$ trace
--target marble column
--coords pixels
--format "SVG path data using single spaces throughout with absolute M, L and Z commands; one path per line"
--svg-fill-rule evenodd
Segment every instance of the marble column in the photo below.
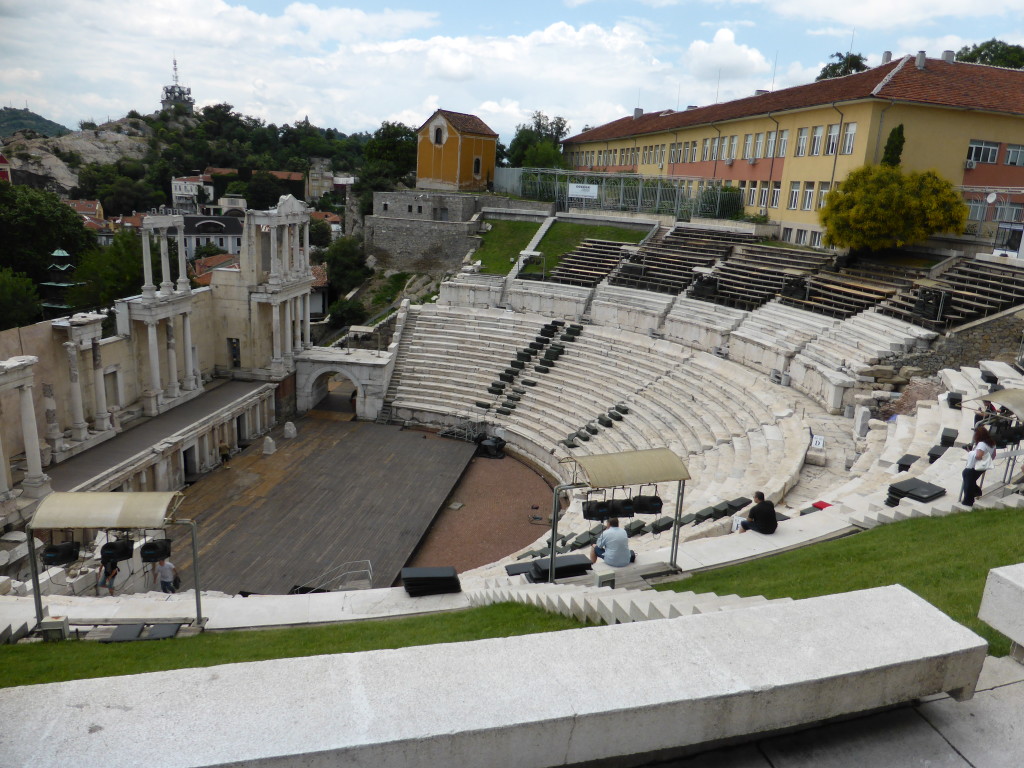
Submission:
M 88 439 L 88 427 L 84 417 L 83 400 L 78 365 L 78 351 L 75 343 L 70 341 L 63 343 L 68 356 L 72 419 L 71 430 L 71 439 L 80 442 Z
M 290 236 L 291 234 L 289 225 L 285 224 L 279 227 L 282 235 L 281 257 L 282 273 L 285 276 L 289 276 L 291 272 L 291 249 Z
M 285 364 L 289 366 L 292 364 L 293 348 L 293 328 L 292 307 L 291 300 L 289 299 L 282 302 L 284 312 L 283 331 L 283 356 Z
M 153 282 L 152 261 L 150 237 L 150 232 L 146 230 L 141 231 L 142 243 L 144 276 L 143 297 L 150 299 L 155 298 L 156 294 L 156 287 Z
M 171 281 L 167 232 L 167 228 L 163 228 L 158 231 L 161 265 L 162 281 L 160 287 L 160 293 L 165 296 L 173 293 L 174 287 Z
M 311 259 L 310 236 L 310 222 L 307 220 L 304 225 L 304 245 L 305 247 L 303 252 L 302 267 L 301 271 L 303 275 L 309 275 L 311 272 Z
M 282 352 L 280 310 L 280 306 L 276 303 L 272 303 L 270 306 L 272 317 L 272 368 L 279 369 L 283 366 Z
M 0 439 L 0 501 L 5 501 L 12 496 L 11 492 L 10 481 L 8 474 L 9 469 L 2 441 Z
M 161 383 L 157 329 L 157 321 L 148 319 L 145 323 L 147 327 L 148 343 L 148 350 L 150 373 L 150 386 L 151 394 L 156 397 L 156 402 L 160 403 Z
M 313 346 L 311 338 L 311 322 L 310 318 L 311 310 L 311 295 L 307 292 L 303 297 L 303 348 L 308 349 Z
M 168 483 L 167 458 L 160 455 L 158 449 L 154 449 L 154 453 L 158 453 L 158 458 L 154 468 L 155 481 L 154 486 L 154 491 L 167 491 L 171 490 Z
M 20 386 L 20 412 L 27 467 L 27 473 L 22 483 L 24 495 L 30 498 L 41 498 L 50 492 L 50 478 L 42 472 L 39 437 L 36 424 L 31 383 Z
M 300 249 L 298 224 L 290 224 L 289 228 L 291 231 L 290 244 L 291 242 L 291 267 L 290 274 L 294 276 L 298 273 L 299 269 L 299 247 Z
M 165 325 L 166 331 L 167 360 L 168 370 L 168 384 L 166 390 L 166 395 L 170 398 L 177 398 L 180 394 L 177 365 L 176 343 L 173 316 L 168 318 Z
M 95 413 L 94 426 L 97 431 L 105 431 L 111 428 L 110 416 L 108 410 L 106 398 L 104 375 L 100 347 L 100 341 L 95 337 L 92 341 L 92 356 L 94 379 L 94 397 Z
M 190 283 L 187 274 L 186 257 L 184 239 L 184 225 L 180 224 L 176 226 L 176 239 L 178 255 L 178 268 L 177 291 L 187 293 L 191 293 Z
M 302 350 L 303 346 L 301 333 L 303 328 L 302 315 L 303 297 L 299 296 L 291 300 L 293 308 L 293 318 L 292 322 L 294 331 L 293 342 L 293 349 L 296 354 Z
M 52 385 L 47 383 L 42 383 L 42 393 L 44 401 L 44 410 L 46 427 L 45 438 L 55 452 L 63 443 L 63 434 L 60 428 L 56 410 L 56 402 Z
M 194 352 L 192 344 L 191 321 L 191 312 L 182 313 L 183 340 L 185 365 L 183 387 L 187 391 L 193 390 L 198 388 Z
M 269 232 L 271 259 L 271 266 L 269 282 L 273 284 L 280 283 L 281 281 L 278 248 L 278 240 L 279 228 L 275 226 L 269 226 Z

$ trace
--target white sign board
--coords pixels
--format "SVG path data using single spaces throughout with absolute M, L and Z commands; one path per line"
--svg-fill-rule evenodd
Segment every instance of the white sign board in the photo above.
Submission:
M 599 186 L 595 184 L 590 184 L 568 183 L 568 196 L 571 198 L 578 198 L 597 199 Z
M 825 448 L 825 440 L 824 436 L 818 435 L 813 435 L 812 439 L 811 448 Z

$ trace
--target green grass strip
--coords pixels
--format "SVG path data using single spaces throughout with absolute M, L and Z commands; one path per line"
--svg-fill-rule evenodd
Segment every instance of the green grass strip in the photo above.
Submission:
M 900 583 L 990 642 L 989 654 L 1002 657 L 1009 652 L 1009 639 L 976 618 L 989 569 L 1024 561 L 1024 513 L 1015 509 L 999 510 L 980 510 L 939 518 L 917 518 L 878 527 L 847 538 L 826 542 L 730 567 L 699 573 L 689 578 L 660 585 L 659 589 L 753 596 L 804 598 Z
M 354 652 L 476 640 L 565 630 L 587 626 L 577 620 L 518 603 L 503 603 L 462 611 L 386 620 L 352 622 L 322 626 L 250 631 L 209 632 L 193 637 L 160 641 L 105 644 L 85 640 L 0 646 L 0 688 L 54 682 L 293 657 Z
M 555 221 L 538 245 L 538 250 L 543 253 L 546 261 L 544 272 L 551 272 L 558 264 L 563 256 L 573 250 L 585 239 L 590 238 L 635 244 L 640 242 L 647 234 L 647 230 L 639 230 L 609 225 L 591 225 L 579 224 L 562 221 Z M 540 273 L 542 269 L 540 264 L 530 264 L 523 272 Z
M 496 220 L 487 222 L 491 225 L 491 230 L 483 235 L 483 244 L 473 254 L 472 259 L 482 261 L 481 269 L 483 273 L 504 275 L 508 274 L 520 252 L 525 249 L 541 225 L 537 222 L 509 221 Z

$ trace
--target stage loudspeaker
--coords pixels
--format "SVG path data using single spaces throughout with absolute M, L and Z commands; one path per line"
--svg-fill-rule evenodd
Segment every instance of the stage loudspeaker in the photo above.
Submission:
M 627 517 L 633 517 L 635 513 L 635 507 L 631 498 L 624 498 L 622 499 L 611 499 L 609 503 L 609 517 L 616 517 L 620 518 Z
M 50 567 L 66 565 L 76 561 L 79 557 L 80 549 L 80 543 L 76 541 L 70 541 L 59 544 L 46 546 L 42 551 L 41 558 L 42 564 L 46 567 Z
M 101 547 L 100 556 L 101 561 L 111 561 L 118 562 L 131 559 L 133 554 L 133 542 L 129 539 L 121 539 L 106 543 Z
M 583 515 L 584 519 L 598 521 L 602 521 L 612 516 L 611 511 L 611 506 L 608 500 L 594 500 L 583 502 Z
M 663 505 L 662 499 L 658 496 L 635 496 L 632 500 L 632 504 L 637 514 L 657 514 L 661 512 Z
M 140 557 L 142 561 L 147 563 L 158 562 L 159 560 L 169 558 L 171 553 L 171 539 L 155 539 L 145 542 L 140 548 Z

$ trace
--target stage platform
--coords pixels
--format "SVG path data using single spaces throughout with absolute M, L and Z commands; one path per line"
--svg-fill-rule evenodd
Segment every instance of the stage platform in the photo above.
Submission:
M 177 516 L 199 521 L 201 588 L 234 594 L 241 591 L 269 594 L 286 594 L 292 586 L 312 582 L 334 565 L 357 560 L 371 560 L 375 587 L 392 586 L 475 453 L 475 445 L 420 432 L 366 422 L 343 422 L 330 418 L 318 418 L 314 413 L 296 422 L 299 437 L 287 441 L 275 430 L 277 453 L 263 457 L 261 440 L 230 461 L 230 468 L 217 469 L 186 490 L 186 499 Z M 191 551 L 182 528 L 170 530 L 175 540 L 172 557 L 183 577 L 183 588 L 192 588 Z

